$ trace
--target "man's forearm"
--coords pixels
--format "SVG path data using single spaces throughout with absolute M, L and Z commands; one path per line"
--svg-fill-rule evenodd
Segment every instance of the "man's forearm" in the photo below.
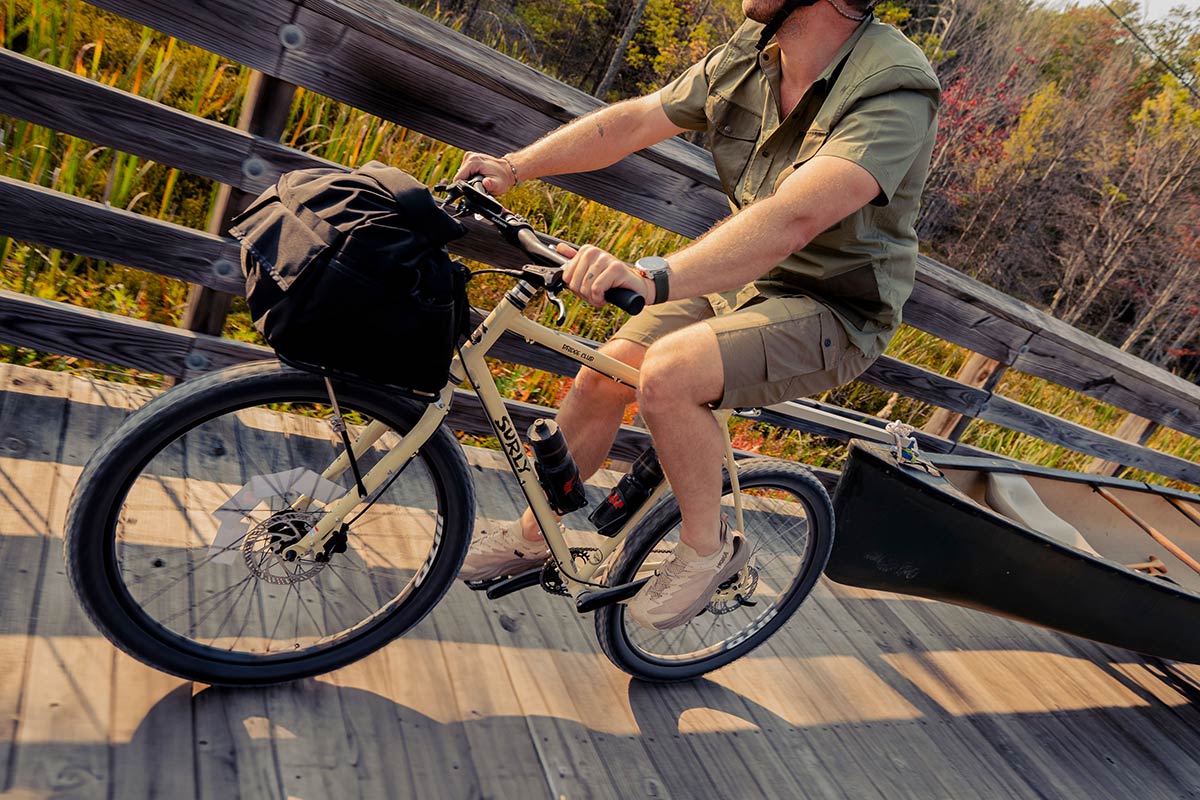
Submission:
M 533 144 L 507 156 L 521 181 L 550 176 L 602 169 L 643 148 L 674 135 L 678 130 L 667 121 L 656 94 L 611 105 L 577 119 L 553 131 Z
M 811 237 L 807 229 L 785 205 L 767 200 L 749 207 L 723 221 L 697 241 L 668 257 L 671 266 L 670 299 L 682 299 L 739 288 L 763 276 L 797 250 L 802 249 Z

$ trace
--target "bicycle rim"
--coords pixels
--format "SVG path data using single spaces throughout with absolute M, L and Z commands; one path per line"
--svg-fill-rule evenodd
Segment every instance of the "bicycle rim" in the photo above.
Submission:
M 642 661 L 668 668 L 704 663 L 742 645 L 773 622 L 782 613 L 785 617 L 794 610 L 793 597 L 806 595 L 814 582 L 819 550 L 814 532 L 818 511 L 804 494 L 786 481 L 746 474 L 741 493 L 745 534 L 752 549 L 751 563 L 736 586 L 714 594 L 705 610 L 687 623 L 664 631 L 645 629 L 633 621 L 622 607 L 619 611 L 624 638 L 632 651 Z M 680 539 L 679 511 L 672 503 L 670 514 L 661 526 L 662 534 L 643 556 L 630 581 L 651 575 Z M 735 517 L 734 498 L 727 487 L 722 499 L 722 511 L 733 524 Z M 745 605 L 736 598 L 744 592 Z
M 305 659 L 342 646 L 377 629 L 416 593 L 439 551 L 448 502 L 429 462 L 418 455 L 394 481 L 350 511 L 345 538 L 323 554 L 287 561 L 282 548 L 309 530 L 327 504 L 356 489 L 350 470 L 338 476 L 321 476 L 344 448 L 328 422 L 333 416 L 328 399 L 316 392 L 294 391 L 291 396 L 230 408 L 184 432 L 152 455 L 131 481 L 112 517 L 114 528 L 107 560 L 109 578 L 124 604 L 154 635 L 198 656 L 228 663 L 257 663 Z M 358 459 L 364 474 L 398 441 L 401 435 L 391 428 Z M 344 399 L 341 408 L 353 439 L 373 417 Z

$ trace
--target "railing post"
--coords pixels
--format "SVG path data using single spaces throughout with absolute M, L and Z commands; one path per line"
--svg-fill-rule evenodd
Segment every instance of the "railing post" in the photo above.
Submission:
M 1134 442 L 1144 447 L 1160 426 L 1151 420 L 1129 413 L 1120 425 L 1113 435 L 1122 441 Z M 1116 476 L 1125 470 L 1126 466 L 1116 462 L 1109 461 L 1099 458 L 1095 458 L 1084 469 L 1084 473 L 1107 476 Z
M 252 75 L 237 127 L 252 134 L 277 140 L 282 136 L 288 120 L 296 86 L 256 71 Z M 190 330 L 215 335 L 222 334 L 232 295 L 194 284 L 189 292 L 188 303 L 181 326 Z M 238 189 L 222 184 L 210 217 L 209 233 L 224 235 L 234 217 L 247 206 L 255 196 Z M 249 172 L 256 168 L 252 155 L 242 167 Z
M 973 353 L 955 375 L 956 380 L 969 386 L 981 388 L 990 394 L 1009 367 L 1005 364 L 977 353 Z M 931 435 L 957 442 L 965 431 L 972 418 L 939 407 L 923 427 L 922 431 Z

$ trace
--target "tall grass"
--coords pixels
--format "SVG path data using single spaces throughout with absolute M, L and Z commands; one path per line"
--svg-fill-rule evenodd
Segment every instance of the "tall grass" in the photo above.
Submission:
M 237 118 L 250 72 L 208 53 L 73 0 L 6 0 L 0 38 L 6 47 L 119 88 L 228 125 Z M 191 227 L 206 228 L 217 188 L 213 182 L 152 162 L 13 119 L 0 117 L 0 174 Z M 182 282 L 5 238 L 0 243 L 0 284 L 16 291 L 152 321 L 178 323 L 189 287 Z M 298 90 L 283 142 L 315 155 L 352 166 L 375 159 L 403 168 L 428 185 L 449 179 L 461 159 L 461 151 L 303 89 Z M 646 254 L 671 252 L 687 242 L 682 237 L 540 182 L 521 186 L 505 197 L 505 203 L 544 230 L 571 241 L 594 243 L 629 261 Z M 1036 378 L 1010 371 L 997 389 L 1002 395 L 1108 433 L 1119 425 L 1125 412 Z M 845 457 L 845 444 L 745 420 L 731 422 L 735 446 L 836 469 Z M 1089 457 L 976 420 L 963 436 L 963 442 L 1039 464 L 1079 469 L 1091 461 Z M 824 394 L 821 399 L 865 413 L 923 424 L 934 410 L 931 405 L 856 382 Z M 966 350 L 904 326 L 890 344 L 887 354 L 943 375 L 954 375 L 970 354 Z M 495 362 L 492 372 L 506 397 L 552 406 L 560 402 L 571 381 L 545 372 Z M 614 307 L 598 309 L 567 296 L 567 330 L 595 340 L 607 339 L 625 317 Z M 1151 439 L 1150 446 L 1192 460 L 1200 459 L 1200 440 L 1165 429 Z M 509 282 L 495 276 L 482 276 L 471 283 L 471 301 L 486 308 L 497 301 Z M 78 360 L 13 348 L 10 360 L 62 369 L 92 366 Z M 243 301 L 237 300 L 226 325 L 226 336 L 259 342 Z M 551 308 L 533 310 L 545 324 L 553 320 Z M 1159 476 L 1138 476 L 1170 484 Z M 491 43 L 512 50 L 506 42 Z

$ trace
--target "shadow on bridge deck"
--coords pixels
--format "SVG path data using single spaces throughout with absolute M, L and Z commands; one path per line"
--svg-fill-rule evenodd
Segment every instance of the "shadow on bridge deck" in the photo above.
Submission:
M 0 787 L 5 797 L 206 798 L 578 797 L 1123 798 L 1185 797 L 1200 794 L 1200 667 L 1146 661 L 1136 655 L 950 606 L 821 583 L 793 620 L 762 649 L 703 680 L 667 688 L 634 681 L 612 667 L 599 651 L 590 624 L 562 600 L 532 590 L 491 603 L 460 586 L 411 634 L 357 664 L 314 680 L 259 690 L 213 689 L 154 672 L 121 654 L 96 633 L 68 591 L 59 542 L 66 502 L 84 460 L 140 393 L 76 377 L 5 366 L 0 371 L 0 601 Z M 487 452 L 476 452 L 481 516 L 502 519 L 515 514 L 514 487 Z

